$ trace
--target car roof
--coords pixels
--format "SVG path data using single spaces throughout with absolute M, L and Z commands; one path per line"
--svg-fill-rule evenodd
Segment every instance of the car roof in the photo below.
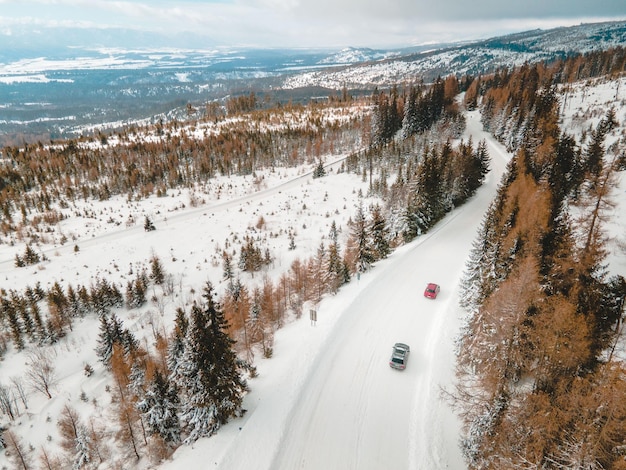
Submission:
M 435 283 L 428 283 L 427 288 L 430 289 L 434 289 L 438 287 L 439 286 Z

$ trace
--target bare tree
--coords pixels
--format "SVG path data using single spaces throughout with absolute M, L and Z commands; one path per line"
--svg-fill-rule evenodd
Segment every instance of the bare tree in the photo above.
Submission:
M 29 470 L 34 468 L 31 463 L 31 459 L 29 454 L 27 454 L 27 449 L 19 438 L 19 437 L 9 430 L 4 435 L 7 448 L 7 454 L 15 466 L 14 468 L 21 470 Z
M 17 411 L 15 407 L 14 395 L 10 387 L 0 384 L 0 412 L 7 415 L 12 422 L 16 418 Z
M 38 391 L 45 394 L 49 399 L 52 398 L 51 390 L 56 384 L 57 380 L 54 365 L 49 355 L 41 349 L 38 349 L 29 354 L 29 360 L 28 364 L 29 368 L 26 373 L 26 380 L 34 391 Z
M 98 460 L 101 465 L 104 462 L 108 454 L 108 450 L 105 443 L 103 442 L 106 437 L 103 430 L 99 429 L 96 424 L 94 417 L 91 417 L 89 421 L 89 426 L 88 428 L 89 436 L 92 446 L 92 451 L 94 455 Z
M 28 409 L 28 404 L 27 395 L 25 391 L 23 380 L 19 377 L 13 377 L 10 379 L 14 388 L 17 393 L 17 395 L 23 404 L 25 409 Z
M 44 447 L 42 447 L 40 452 L 39 457 L 40 468 L 44 470 L 63 470 L 64 466 L 60 459 L 56 456 L 50 455 Z
M 78 430 L 80 426 L 80 418 L 77 411 L 73 408 L 66 404 L 60 412 L 58 423 L 57 423 L 59 432 L 61 439 L 61 447 L 65 450 L 71 453 L 75 450 L 77 435 L 78 437 Z

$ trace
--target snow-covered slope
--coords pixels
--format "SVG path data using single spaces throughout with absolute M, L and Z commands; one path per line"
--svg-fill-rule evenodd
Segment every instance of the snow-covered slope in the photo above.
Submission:
M 443 48 L 434 46 L 432 50 L 414 54 L 404 55 L 388 60 L 379 60 L 373 63 L 360 64 L 340 70 L 318 70 L 287 77 L 282 85 L 286 88 L 297 88 L 309 86 L 323 86 L 337 90 L 344 86 L 351 88 L 382 86 L 414 80 L 418 77 L 423 77 L 427 80 L 451 74 L 461 75 L 466 74 L 479 75 L 503 66 L 508 67 L 562 57 L 572 53 L 583 53 L 595 50 L 603 50 L 613 47 L 626 45 L 626 22 L 610 22 L 589 24 L 545 30 L 538 30 Z
M 508 155 L 481 130 L 477 113 L 468 114 L 466 137 L 472 134 L 474 142 L 486 137 L 493 168 L 486 182 L 474 198 L 443 220 L 431 233 L 396 251 L 393 255 L 319 305 L 315 326 L 305 316 L 277 332 L 272 359 L 256 359 L 260 376 L 250 382 L 251 389 L 243 404 L 249 413 L 225 426 L 216 436 L 179 449 L 166 469 L 213 468 L 229 469 L 250 468 L 332 468 L 337 461 L 345 468 L 381 468 L 373 464 L 384 461 L 384 468 L 463 468 L 457 444 L 459 424 L 440 394 L 453 380 L 454 344 L 463 315 L 457 306 L 458 281 L 471 243 L 486 206 L 491 200 Z M 172 191 L 164 197 L 129 201 L 122 198 L 101 202 L 88 201 L 58 226 L 72 242 L 47 248 L 48 262 L 16 270 L 13 262 L 16 246 L 1 245 L 0 268 L 3 288 L 20 290 L 39 281 L 48 289 L 53 282 L 88 284 L 100 275 L 124 284 L 154 252 L 177 282 L 175 294 L 124 315 L 124 324 L 151 344 L 151 331 L 171 329 L 174 308 L 193 301 L 195 292 L 208 278 L 223 288 L 219 253 L 233 234 L 258 233 L 278 258 L 267 276 L 275 276 L 287 270 L 293 258 L 310 256 L 328 234 L 330 222 L 335 219 L 347 237 L 346 220 L 351 216 L 360 190 L 366 194 L 367 185 L 359 176 L 336 172 L 336 165 L 325 178 L 311 179 L 310 168 L 257 172 L 256 176 L 211 181 L 198 192 Z M 45 351 L 54 358 L 58 380 L 50 400 L 37 393 L 29 393 L 29 406 L 10 426 L 36 454 L 43 446 L 58 446 L 57 415 L 66 402 L 75 406 L 85 421 L 90 416 L 103 426 L 111 421 L 110 376 L 97 361 L 94 351 L 98 320 L 87 318 L 78 321 L 71 335 Z M 622 127 L 611 135 L 610 144 L 623 136 L 625 84 L 599 82 L 593 86 L 572 88 L 563 107 L 564 130 L 578 133 L 588 128 L 613 104 Z M 610 264 L 611 272 L 626 273 L 623 236 L 626 231 L 626 188 L 623 176 L 616 194 L 617 204 L 609 229 L 612 236 Z M 0 384 L 7 385 L 27 369 L 28 355 L 10 349 L 0 366 Z M 392 343 L 405 340 L 413 350 L 406 372 L 391 371 L 387 364 Z M 426 281 L 442 284 L 441 296 L 433 302 L 422 298 Z M 153 217 L 158 230 L 147 233 L 140 227 L 142 214 Z M 297 250 L 286 250 L 288 230 L 296 231 Z M 91 378 L 82 373 L 87 362 L 96 368 Z M 258 230 L 253 225 L 263 215 L 267 227 Z M 150 462 L 140 461 L 136 468 L 151 468 Z M 1 454 L 0 465 L 8 465 L 5 455 Z M 126 226 L 131 211 L 135 221 Z M 260 282 L 261 276 L 245 280 Z
M 215 469 L 298 469 L 462 468 L 463 464 L 458 445 L 459 423 L 441 394 L 442 388 L 451 388 L 454 366 L 453 342 L 458 333 L 462 314 L 458 306 L 457 289 L 465 260 L 483 213 L 493 197 L 508 156 L 503 148 L 483 134 L 477 113 L 469 115 L 467 135 L 477 141 L 486 137 L 493 167 L 485 184 L 474 198 L 444 219 L 432 232 L 405 246 L 333 297 L 323 300 L 319 307 L 316 325 L 305 318 L 277 332 L 274 358 L 258 362 L 259 375 L 243 405 L 249 410 L 244 418 L 230 423 L 214 437 L 180 449 L 172 462 L 162 468 L 169 470 L 192 468 L 201 461 Z M 399 340 L 412 346 L 407 370 L 399 372 L 388 367 L 391 347 Z M 423 290 L 427 282 L 437 282 L 443 287 L 439 297 L 433 301 L 423 298 Z

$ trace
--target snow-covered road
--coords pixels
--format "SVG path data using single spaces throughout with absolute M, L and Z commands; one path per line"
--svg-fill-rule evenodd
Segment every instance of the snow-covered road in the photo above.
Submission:
M 252 390 L 245 400 L 246 416 L 227 425 L 215 436 L 179 450 L 166 469 L 217 468 L 224 470 L 255 469 L 287 470 L 298 469 L 459 469 L 464 467 L 458 444 L 460 424 L 441 395 L 442 388 L 450 388 L 454 374 L 454 342 L 462 322 L 458 301 L 459 282 L 470 247 L 487 206 L 494 196 L 509 155 L 482 130 L 477 113 L 469 113 L 465 138 L 471 134 L 474 143 L 486 138 L 492 169 L 486 181 L 475 197 L 449 215 L 428 234 L 403 247 L 358 280 L 354 280 L 337 295 L 321 302 L 315 327 L 304 317 L 276 334 L 275 357 L 258 363 L 260 376 L 251 383 Z M 392 345 L 399 340 L 411 345 L 411 355 L 406 371 L 394 371 L 388 365 Z M 443 287 L 435 301 L 422 297 L 426 282 L 436 282 Z

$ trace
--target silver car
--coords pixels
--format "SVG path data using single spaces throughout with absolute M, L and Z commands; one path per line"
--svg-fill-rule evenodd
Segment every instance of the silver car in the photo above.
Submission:
M 393 347 L 391 358 L 389 362 L 390 367 L 401 370 L 405 370 L 406 366 L 410 352 L 410 347 L 403 343 L 396 343 Z

